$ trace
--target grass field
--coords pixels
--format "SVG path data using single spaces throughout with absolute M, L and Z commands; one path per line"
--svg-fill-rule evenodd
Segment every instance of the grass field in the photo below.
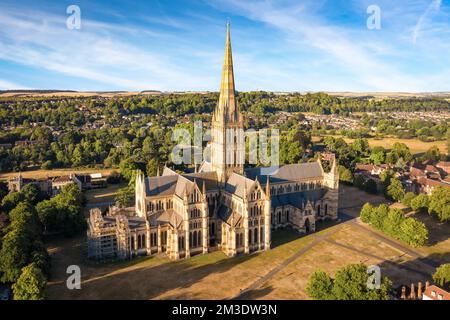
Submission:
M 85 196 L 88 204 L 102 203 L 110 201 L 114 199 L 117 193 L 118 189 L 125 187 L 129 184 L 126 183 L 122 183 L 118 184 L 111 184 L 106 188 L 98 189 L 94 189 L 85 191 Z
M 257 287 L 245 293 L 242 297 L 252 299 L 308 299 L 305 289 L 310 274 L 318 268 L 333 274 L 337 269 L 351 263 L 378 264 L 381 268 L 382 274 L 390 277 L 396 286 L 413 282 L 430 280 L 433 270 L 426 269 L 421 262 L 350 223 L 318 223 L 318 232 L 304 236 L 300 236 L 292 230 L 283 230 L 272 232 L 273 247 L 270 251 L 232 258 L 228 258 L 221 252 L 215 252 L 205 255 L 199 255 L 187 260 L 171 261 L 164 256 L 143 257 L 135 260 L 105 264 L 96 264 L 86 260 L 86 240 L 84 235 L 73 239 L 64 239 L 53 241 L 47 245 L 52 256 L 52 270 L 48 288 L 49 299 L 229 299 L 237 296 L 274 270 L 280 269 Z M 340 193 L 340 203 L 341 211 L 350 217 L 356 217 L 363 203 L 367 201 L 376 204 L 385 201 L 382 197 L 369 195 L 355 188 L 343 187 Z M 448 261 L 450 249 L 449 225 L 438 225 L 434 219 L 427 220 L 430 229 L 437 228 L 438 232 L 432 231 L 433 239 L 431 246 L 421 249 L 423 254 L 434 258 L 438 253 L 441 261 Z M 82 290 L 68 290 L 65 285 L 66 267 L 73 264 L 79 265 L 82 273 Z M 288 259 L 303 251 L 302 255 L 287 263 Z M 422 219 L 430 218 L 425 215 Z
M 388 137 L 386 138 L 382 138 L 381 140 L 372 138 L 368 139 L 370 147 L 382 146 L 387 149 L 390 149 L 397 142 L 403 143 L 407 145 L 410 149 L 413 154 L 418 154 L 423 153 L 433 146 L 437 146 L 440 150 L 441 153 L 448 153 L 446 141 L 424 142 L 417 139 L 403 139 Z M 355 139 L 345 138 L 344 136 L 344 140 L 348 143 L 352 143 Z M 313 141 L 317 142 L 319 139 L 319 137 L 313 137 Z M 337 137 L 342 137 L 340 136 L 334 136 Z
M 92 168 L 78 169 L 74 169 L 70 168 L 68 169 L 63 169 L 43 170 L 39 170 L 25 171 L 21 172 L 22 176 L 25 178 L 31 178 L 40 179 L 50 177 L 54 177 L 58 176 L 67 175 L 71 173 L 87 174 L 94 173 L 102 173 L 102 175 L 109 175 L 113 171 L 120 171 L 117 169 L 98 169 Z M 7 180 L 13 177 L 16 177 L 20 172 L 8 172 L 10 173 L 0 173 L 0 180 Z

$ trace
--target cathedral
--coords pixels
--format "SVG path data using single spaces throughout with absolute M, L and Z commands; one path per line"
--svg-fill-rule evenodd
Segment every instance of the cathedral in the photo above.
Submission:
M 140 255 L 166 254 L 171 259 L 188 258 L 193 255 L 219 250 L 230 256 L 271 249 L 271 231 L 280 228 L 291 228 L 301 233 L 314 232 L 316 221 L 337 218 L 339 173 L 335 157 L 328 154 L 329 170 L 324 170 L 321 157 L 315 162 L 285 165 L 269 175 L 263 167 L 249 168 L 244 167 L 245 148 L 234 139 L 234 147 L 229 149 L 225 131 L 230 129 L 243 131 L 244 121 L 236 99 L 229 23 L 227 29 L 225 57 L 222 74 L 219 103 L 213 113 L 211 129 L 211 158 L 203 163 L 197 172 L 180 174 L 165 166 L 161 175 L 146 178 L 140 171 L 137 175 L 135 189 L 135 206 L 130 208 L 111 207 L 105 216 L 99 209 L 91 209 L 88 221 L 88 257 L 94 259 L 116 258 L 127 259 Z

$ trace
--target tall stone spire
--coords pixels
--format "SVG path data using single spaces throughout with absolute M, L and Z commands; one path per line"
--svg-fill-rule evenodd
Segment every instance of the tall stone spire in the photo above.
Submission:
M 244 172 L 245 150 L 245 145 L 243 127 L 243 118 L 236 100 L 232 53 L 230 31 L 230 25 L 228 21 L 227 27 L 225 55 L 222 73 L 219 102 L 213 114 L 211 132 L 212 136 L 211 157 L 212 170 L 217 172 L 219 183 L 223 185 L 229 176 L 234 172 L 241 174 Z
M 231 42 L 230 31 L 230 24 L 228 21 L 227 26 L 226 44 L 224 62 L 222 72 L 220 92 L 220 96 L 218 105 L 214 113 L 214 121 L 224 121 L 229 123 L 233 123 L 239 122 L 240 118 L 240 111 L 236 101 L 235 92 L 235 87 L 233 65 Z

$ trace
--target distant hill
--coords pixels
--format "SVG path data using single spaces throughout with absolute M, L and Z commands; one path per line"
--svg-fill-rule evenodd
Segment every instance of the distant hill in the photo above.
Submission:
M 49 97 L 53 96 L 58 97 L 88 97 L 99 96 L 106 97 L 144 95 L 158 95 L 175 94 L 179 95 L 186 94 L 209 94 L 209 91 L 167 91 L 163 92 L 158 90 L 130 91 L 86 91 L 64 90 L 0 90 L 0 97 L 23 96 L 37 97 L 42 96 Z M 390 99 L 413 98 L 433 98 L 450 99 L 450 92 L 420 92 L 416 93 L 412 92 L 323 92 L 329 95 L 341 98 L 354 98 L 377 99 Z M 277 95 L 287 95 L 295 93 L 305 94 L 318 92 L 272 92 Z

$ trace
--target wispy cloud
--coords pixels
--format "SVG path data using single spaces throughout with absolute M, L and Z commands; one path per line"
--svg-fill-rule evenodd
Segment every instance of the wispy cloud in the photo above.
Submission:
M 24 86 L 7 80 L 1 79 L 0 80 L 0 90 L 5 90 L 22 89 L 29 89 Z
M 225 10 L 232 10 L 250 19 L 272 25 L 284 32 L 287 39 L 300 50 L 306 47 L 313 48 L 320 54 L 334 60 L 331 64 L 345 68 L 346 72 L 352 75 L 352 86 L 377 91 L 422 91 L 428 78 L 419 78 L 400 70 L 394 62 L 388 62 L 387 55 L 399 55 L 389 44 L 371 41 L 367 30 L 361 28 L 357 30 L 331 24 L 312 10 L 312 2 L 306 1 L 300 5 L 294 4 L 290 6 L 279 6 L 275 2 L 263 1 L 241 1 L 233 0 L 230 5 L 223 5 L 217 1 L 213 1 L 212 5 Z M 323 83 L 329 83 L 330 87 L 334 87 L 327 78 L 333 71 L 324 72 L 322 67 Z M 431 12 L 440 6 L 440 1 L 435 1 L 433 6 L 427 11 Z M 438 74 L 434 74 L 433 79 L 440 78 Z M 332 81 L 336 81 L 336 76 L 331 76 Z
M 157 47 L 152 48 L 142 47 L 124 39 L 135 36 L 138 40 L 146 39 L 147 41 L 164 38 L 170 39 L 171 36 L 143 28 L 136 28 L 132 26 L 114 24 L 84 19 L 81 30 L 68 30 L 65 26 L 65 17 L 52 15 L 42 12 L 13 12 L 1 11 L 0 16 L 0 59 L 43 69 L 70 76 L 97 82 L 105 86 L 131 90 L 157 89 L 161 90 L 182 89 L 186 86 L 190 89 L 201 89 L 205 79 L 190 75 L 189 70 L 184 68 L 159 52 Z M 184 83 L 188 78 L 190 83 Z
M 415 45 L 417 41 L 418 37 L 427 22 L 427 20 L 431 18 L 434 14 L 439 13 L 442 4 L 442 0 L 433 0 L 422 15 L 420 17 L 416 25 L 413 30 L 412 40 Z

